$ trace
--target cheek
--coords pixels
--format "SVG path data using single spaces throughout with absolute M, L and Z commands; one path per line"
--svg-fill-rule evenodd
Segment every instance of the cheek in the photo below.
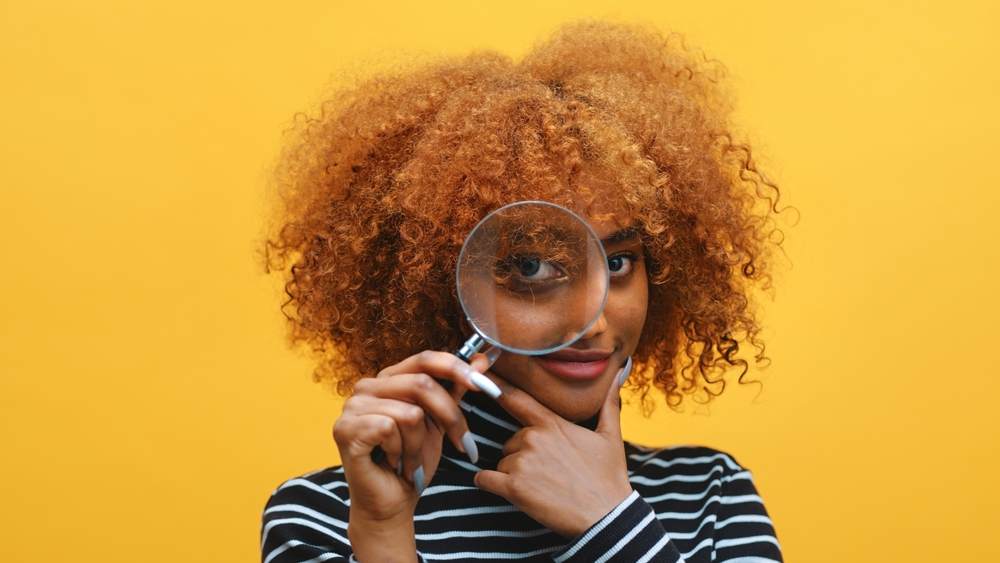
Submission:
M 648 309 L 648 288 L 645 273 L 633 276 L 629 284 L 621 289 L 620 299 L 615 299 L 616 309 L 614 313 L 616 320 L 619 324 L 623 342 L 626 346 L 630 355 L 634 351 L 642 332 Z
M 530 370 L 528 363 L 528 357 L 523 355 L 515 354 L 508 352 L 503 352 L 490 369 L 490 371 L 519 388 L 524 390 Z

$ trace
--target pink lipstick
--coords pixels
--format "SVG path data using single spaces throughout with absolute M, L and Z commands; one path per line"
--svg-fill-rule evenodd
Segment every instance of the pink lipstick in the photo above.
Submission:
M 596 350 L 585 350 L 565 349 L 557 352 L 536 357 L 535 361 L 547 371 L 557 376 L 568 379 L 592 379 L 604 374 L 610 364 L 611 352 Z

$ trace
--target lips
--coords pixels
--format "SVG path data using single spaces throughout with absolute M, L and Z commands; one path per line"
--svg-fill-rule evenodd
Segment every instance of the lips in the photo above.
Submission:
M 598 350 L 585 350 L 565 349 L 560 351 L 545 355 L 536 357 L 535 361 L 547 371 L 555 375 L 568 379 L 577 379 L 581 380 L 597 378 L 607 370 L 611 360 L 611 353 Z

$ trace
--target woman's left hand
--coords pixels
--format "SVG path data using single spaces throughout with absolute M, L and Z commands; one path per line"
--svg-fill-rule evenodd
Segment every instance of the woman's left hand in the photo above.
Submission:
M 631 494 L 620 424 L 619 386 L 613 384 L 602 407 L 596 432 L 566 421 L 524 392 L 503 380 L 493 376 L 503 394 L 495 400 L 524 425 L 503 447 L 504 458 L 498 464 L 497 471 L 481 470 L 475 477 L 475 486 L 505 498 L 523 512 L 550 529 L 569 539 L 577 537 L 608 514 Z

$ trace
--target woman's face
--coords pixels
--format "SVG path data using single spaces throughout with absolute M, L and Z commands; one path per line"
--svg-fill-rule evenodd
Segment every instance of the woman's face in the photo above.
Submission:
M 610 282 L 606 303 L 600 317 L 581 338 L 565 349 L 544 356 L 531 356 L 503 353 L 490 370 L 518 387 L 567 420 L 578 421 L 592 417 L 599 411 L 619 370 L 636 348 L 645 320 L 648 301 L 647 273 L 643 259 L 643 249 L 637 233 L 612 221 L 587 221 L 602 242 L 607 253 Z

